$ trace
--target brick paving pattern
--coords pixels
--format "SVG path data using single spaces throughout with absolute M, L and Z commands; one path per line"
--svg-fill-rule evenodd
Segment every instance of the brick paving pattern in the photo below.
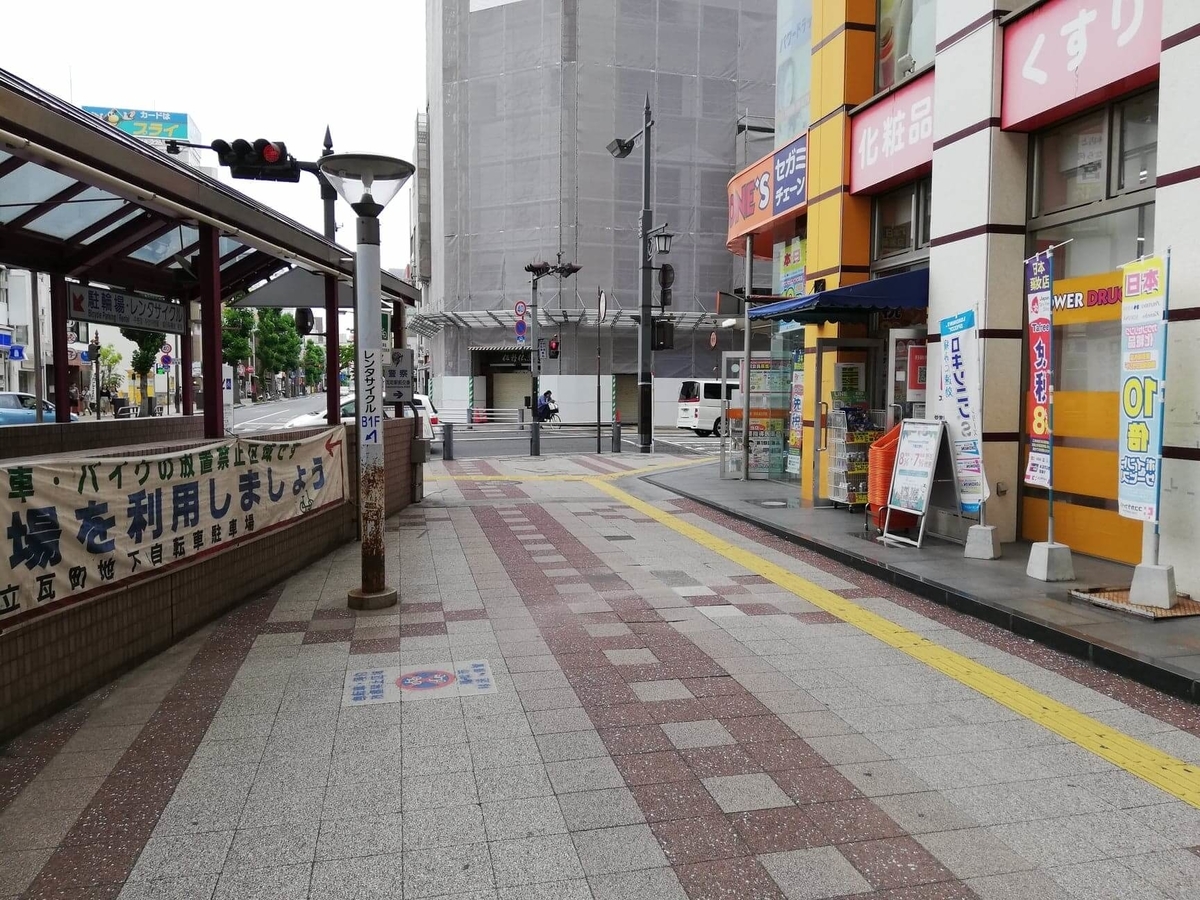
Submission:
M 13 742 L 0 755 L 0 898 L 467 898 L 573 900 L 752 898 L 910 900 L 1200 897 L 1200 812 L 600 492 L 581 477 L 622 476 L 636 465 L 603 457 L 433 464 L 425 502 L 390 520 L 386 539 L 403 600 L 398 608 L 357 614 L 345 609 L 345 591 L 358 583 L 357 546 L 345 547 Z M 902 592 L 628 476 L 620 488 L 886 618 L 1188 762 L 1200 763 L 1200 718 L 1195 707 Z M 496 692 L 360 705 L 344 701 L 348 672 L 455 667 L 469 660 L 488 660 Z

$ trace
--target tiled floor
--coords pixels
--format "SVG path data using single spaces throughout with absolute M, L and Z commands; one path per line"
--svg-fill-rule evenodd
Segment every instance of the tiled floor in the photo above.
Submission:
M 860 898 L 910 900 L 1200 897 L 1200 811 L 899 652 L 579 480 L 632 468 L 628 461 L 549 459 L 431 465 L 425 503 L 389 523 L 390 572 L 401 586 L 402 606 L 364 615 L 345 610 L 345 592 L 358 578 L 356 547 L 346 547 L 11 744 L 0 758 L 0 898 L 444 898 L 648 900 L 663 898 Z M 884 586 L 631 478 L 620 487 L 909 629 L 1192 763 L 1200 763 L 1197 710 Z M 386 669 L 423 673 L 388 693 L 400 702 L 349 702 L 348 677 Z M 459 666 L 478 659 L 491 665 L 490 693 L 469 693 Z

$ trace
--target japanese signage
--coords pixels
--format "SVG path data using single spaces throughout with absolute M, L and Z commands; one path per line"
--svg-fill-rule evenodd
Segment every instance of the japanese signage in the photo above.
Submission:
M 380 349 L 360 348 L 358 371 L 361 375 L 361 410 L 359 410 L 359 443 L 363 457 L 362 466 L 383 466 L 382 438 L 383 427 L 382 422 L 383 383 L 381 377 L 381 360 L 384 352 Z
M 782 296 L 803 296 L 805 288 L 807 239 L 796 237 L 783 242 L 780 261 L 780 279 L 777 292 Z
M 922 342 L 913 341 L 909 343 L 906 361 L 906 402 L 926 403 L 926 396 L 928 380 L 928 346 Z
M 910 419 L 902 421 L 888 502 L 891 508 L 921 515 L 926 513 L 939 453 L 941 448 L 944 423 L 940 421 L 930 421 Z
M 789 410 L 787 472 L 794 475 L 800 475 L 802 456 L 803 426 L 804 370 L 804 353 L 802 349 L 793 351 L 791 397 Z
M 385 384 L 384 392 L 387 402 L 397 403 L 411 401 L 413 392 L 413 354 L 412 349 L 390 350 L 390 363 L 386 363 L 383 367 L 383 376 Z
M 1041 125 L 1153 81 L 1157 77 L 1162 35 L 1162 0 L 1051 0 L 1004 28 L 1003 100 L 1001 122 L 1004 129 L 1031 130 Z
M 757 231 L 776 216 L 802 209 L 807 202 L 807 134 L 803 134 L 781 149 L 765 157 L 736 175 L 728 184 L 728 241 Z
M 1157 523 L 1160 488 L 1166 343 L 1167 268 L 1163 258 L 1155 256 L 1123 266 L 1124 301 L 1122 309 L 1118 504 L 1120 516 Z
M 1106 273 L 1056 280 L 1054 284 L 1053 303 L 1053 314 L 1055 323 L 1060 326 L 1093 322 L 1117 320 L 1121 317 L 1122 289 L 1122 274 L 1120 270 Z
M 1050 488 L 1052 475 L 1052 442 L 1050 410 L 1052 385 L 1052 297 L 1053 293 L 1052 256 L 1040 253 L 1025 263 L 1025 284 L 1028 314 L 1029 377 L 1028 420 L 1027 426 L 1030 442 L 1027 464 L 1024 479 L 1027 485 Z
M 72 284 L 68 286 L 70 299 L 69 304 L 69 315 L 73 319 L 155 332 L 182 335 L 186 330 L 186 311 L 185 306 L 97 287 Z
M 184 561 L 219 550 L 346 497 L 345 429 L 339 427 L 303 441 L 278 442 L 231 439 L 164 455 L 104 457 L 9 465 L 0 470 L 0 522 L 5 540 L 0 558 L 0 629 L 111 588 L 125 580 L 158 573 Z
M 776 91 L 775 116 L 776 147 L 785 144 L 798 135 L 807 133 L 810 122 L 811 64 L 812 42 L 812 0 L 777 0 Z
M 100 118 L 122 131 L 135 137 L 156 139 L 185 141 L 189 139 L 189 115 L 184 113 L 91 106 L 83 106 L 83 110 Z
M 982 437 L 979 422 L 980 396 L 980 373 L 978 359 L 978 335 L 974 309 L 960 315 L 941 319 L 940 326 L 942 357 L 942 409 L 950 440 L 951 452 L 958 486 L 961 512 L 976 515 L 990 494 L 983 466 L 982 451 Z
M 805 205 L 807 197 L 807 134 L 803 134 L 790 144 L 774 153 L 774 182 L 772 214 L 776 215 L 796 209 Z
M 901 88 L 853 117 L 851 127 L 851 192 L 856 193 L 898 180 L 932 163 L 933 151 L 933 113 L 934 73 L 930 72 Z
M 462 697 L 494 693 L 498 690 L 490 662 L 484 658 L 457 662 L 435 662 L 407 668 L 395 667 L 354 670 L 347 673 L 344 684 L 342 706 L 358 706 L 450 697 Z

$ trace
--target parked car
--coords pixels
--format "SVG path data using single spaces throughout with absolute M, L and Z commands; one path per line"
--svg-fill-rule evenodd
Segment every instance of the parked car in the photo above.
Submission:
M 404 417 L 413 417 L 421 413 L 423 438 L 431 441 L 435 439 L 434 426 L 438 425 L 437 412 L 428 396 L 414 393 L 413 401 L 403 405 Z M 327 419 L 326 409 L 322 407 L 290 420 L 286 423 L 286 428 L 300 428 L 326 425 Z M 353 424 L 356 420 L 356 397 L 352 396 L 342 396 L 341 409 L 341 420 L 343 424 Z M 385 419 L 394 417 L 392 404 L 384 404 Z
M 36 424 L 37 400 L 34 395 L 20 392 L 0 392 L 0 426 L 9 425 Z M 42 400 L 43 422 L 54 422 L 56 411 L 55 405 L 47 401 Z M 77 414 L 70 414 L 70 421 L 78 421 Z

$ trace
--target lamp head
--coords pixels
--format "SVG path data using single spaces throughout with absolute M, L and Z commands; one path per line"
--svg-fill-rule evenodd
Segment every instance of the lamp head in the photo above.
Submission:
M 657 254 L 669 254 L 671 249 L 672 244 L 673 234 L 666 232 L 660 232 L 654 236 Z
M 616 138 L 607 145 L 607 149 L 614 158 L 621 159 L 628 157 L 634 148 L 634 141 Z
M 350 153 L 323 155 L 318 164 L 321 173 L 342 198 L 348 202 L 359 215 L 377 216 L 395 196 L 416 170 L 413 165 L 400 159 L 379 155 Z

